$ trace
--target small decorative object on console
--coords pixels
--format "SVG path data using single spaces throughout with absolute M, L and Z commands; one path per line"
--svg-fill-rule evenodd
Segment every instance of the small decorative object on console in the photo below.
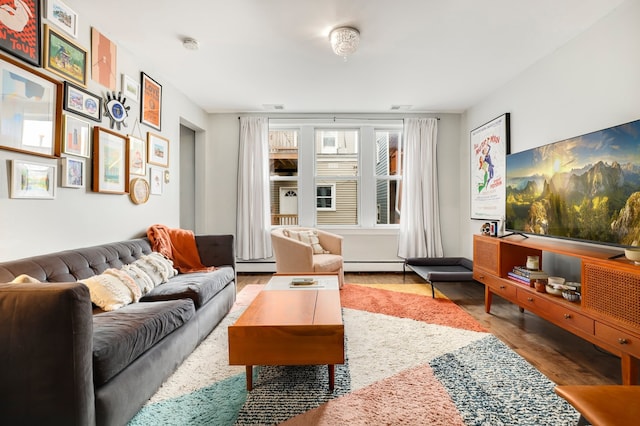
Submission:
M 625 257 L 629 260 L 633 261 L 636 265 L 640 265 L 640 248 L 626 248 L 625 251 Z

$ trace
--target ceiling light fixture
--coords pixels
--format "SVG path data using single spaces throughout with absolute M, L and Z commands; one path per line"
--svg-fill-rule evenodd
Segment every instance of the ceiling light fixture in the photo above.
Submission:
M 192 50 L 194 51 L 199 49 L 199 45 L 198 41 L 192 38 L 185 38 L 183 41 L 183 47 L 188 50 Z
M 333 51 L 337 55 L 343 57 L 346 62 L 348 56 L 355 52 L 358 47 L 360 39 L 360 34 L 357 28 L 344 26 L 335 28 L 330 32 L 329 37 Z

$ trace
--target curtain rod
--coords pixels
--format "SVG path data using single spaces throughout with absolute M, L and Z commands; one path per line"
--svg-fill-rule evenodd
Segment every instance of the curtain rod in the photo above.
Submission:
M 334 123 L 337 120 L 348 120 L 377 121 L 402 120 L 406 117 L 398 118 L 361 118 L 353 117 L 349 118 L 343 117 L 337 117 L 332 117 L 268 117 L 269 120 L 273 119 L 284 120 L 320 120 L 333 119 Z M 428 118 L 434 118 L 439 121 L 441 120 L 440 117 L 425 117 Z M 238 119 L 241 119 L 241 116 L 238 116 Z

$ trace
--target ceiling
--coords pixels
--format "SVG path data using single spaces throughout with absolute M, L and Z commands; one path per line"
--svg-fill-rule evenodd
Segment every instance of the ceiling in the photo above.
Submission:
M 150 68 L 142 70 L 162 84 L 171 84 L 207 112 L 252 112 L 270 110 L 265 105 L 284 105 L 284 112 L 391 112 L 392 105 L 410 105 L 410 112 L 462 112 L 508 82 L 541 59 L 553 52 L 615 9 L 624 0 L 209 0 L 89 0 L 66 0 L 83 21 L 89 23 Z M 360 48 L 346 62 L 332 52 L 327 38 L 330 28 L 343 25 L 357 26 L 361 34 Z M 189 51 L 181 45 L 186 36 L 199 40 L 199 51 Z

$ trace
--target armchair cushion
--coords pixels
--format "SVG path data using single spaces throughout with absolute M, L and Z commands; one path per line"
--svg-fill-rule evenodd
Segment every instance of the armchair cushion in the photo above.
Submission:
M 325 254 L 330 252 L 324 249 L 320 243 L 318 235 L 316 230 L 290 230 L 284 229 L 284 235 L 310 245 L 311 245 L 314 254 Z

